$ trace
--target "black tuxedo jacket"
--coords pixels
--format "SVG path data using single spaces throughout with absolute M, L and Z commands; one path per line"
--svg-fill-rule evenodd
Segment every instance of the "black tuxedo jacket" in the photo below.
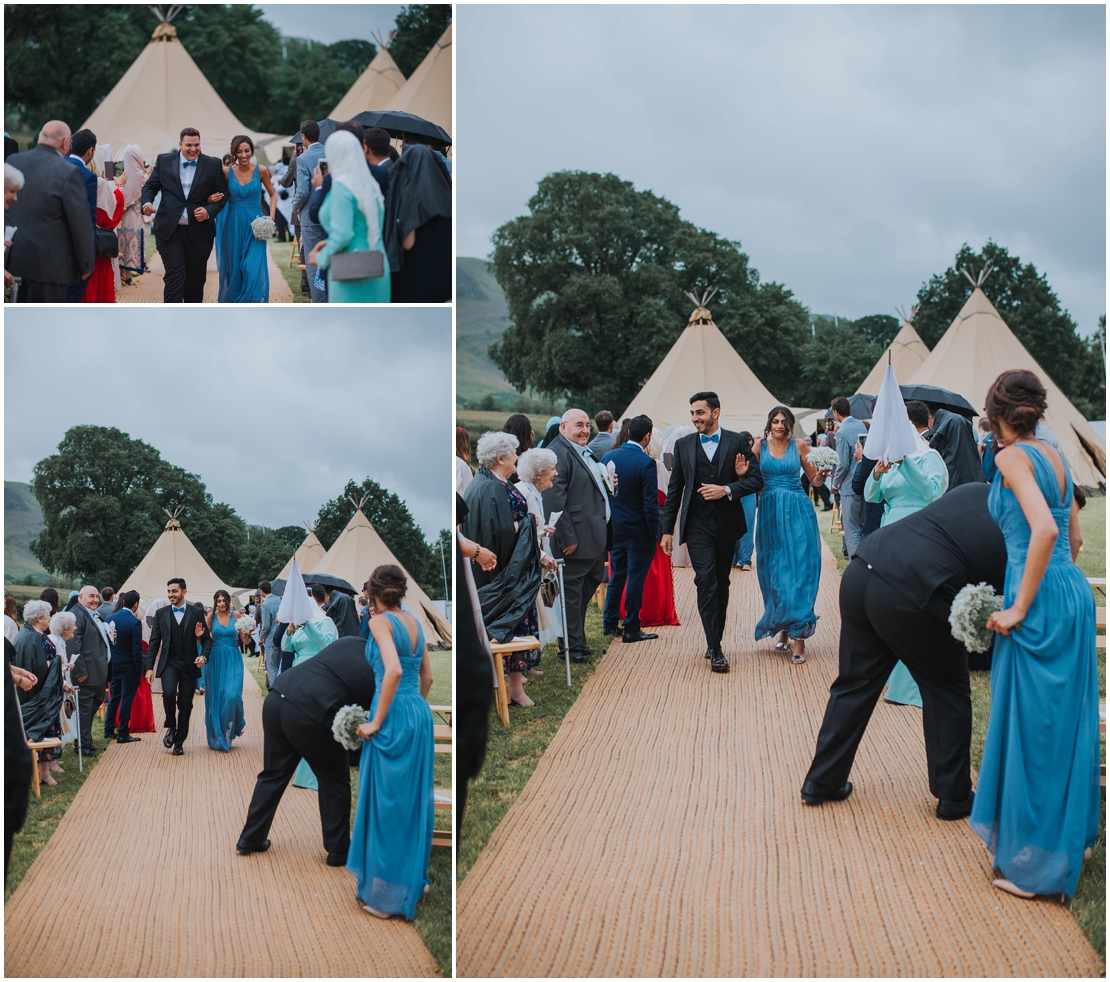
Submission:
M 762 490 L 763 479 L 750 442 L 734 432 L 719 428 L 720 441 L 711 464 L 716 476 L 716 483 L 730 487 L 732 498 L 725 497 L 710 503 L 716 508 L 719 533 L 725 541 L 738 539 L 748 530 L 740 498 Z M 685 542 L 692 495 L 696 493 L 695 482 L 696 454 L 702 452 L 699 432 L 679 438 L 675 445 L 670 479 L 662 523 L 662 533 L 673 535 L 680 505 L 683 517 L 678 537 L 678 542 Z M 742 452 L 749 465 L 747 473 L 741 478 L 735 471 L 735 457 Z
M 162 676 L 171 650 L 172 634 L 180 632 L 184 649 L 185 659 L 195 678 L 200 678 L 201 669 L 194 664 L 198 639 L 202 647 L 201 653 L 205 659 L 209 658 L 212 642 L 211 632 L 207 629 L 204 616 L 192 603 L 186 602 L 184 615 L 179 627 L 169 604 L 156 611 L 144 663 L 144 670 L 154 669 L 156 678 Z M 195 627 L 197 623 L 205 624 L 204 636 L 199 640 L 195 635 Z
M 142 206 L 152 202 L 160 190 L 162 195 L 158 210 L 153 219 L 153 232 L 156 238 L 169 238 L 175 231 L 183 209 L 188 208 L 188 233 L 193 242 L 215 239 L 215 217 L 228 201 L 228 187 L 219 158 L 199 154 L 197 161 L 197 169 L 187 199 L 180 178 L 180 152 L 159 154 L 152 172 L 143 187 L 141 195 Z M 198 222 L 193 213 L 198 206 L 207 209 L 209 219 Z M 217 191 L 223 193 L 224 198 L 215 203 L 208 203 L 207 197 Z
M 375 681 L 373 671 L 366 657 L 367 642 L 360 637 L 344 637 L 326 646 L 314 657 L 280 673 L 273 686 L 273 691 L 307 715 L 315 723 L 329 723 L 337 710 L 345 705 L 357 704 L 368 710 L 375 691 Z

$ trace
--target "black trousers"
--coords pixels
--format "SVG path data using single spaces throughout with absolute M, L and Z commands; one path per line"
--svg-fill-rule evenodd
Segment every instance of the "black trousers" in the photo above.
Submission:
M 173 661 L 168 661 L 161 675 L 163 704 L 165 712 L 165 726 L 175 728 L 174 745 L 180 748 L 187 739 L 197 681 L 193 673 L 193 666 L 185 666 Z
M 24 279 L 20 282 L 17 298 L 19 303 L 62 303 L 67 301 L 67 294 L 68 288 L 66 284 L 49 283 Z
M 861 739 L 888 676 L 901 658 L 920 688 L 930 792 L 937 798 L 963 801 L 971 791 L 970 760 L 972 709 L 966 648 L 952 637 L 948 622 L 917 609 L 858 558 L 852 561 L 843 575 L 840 591 L 841 632 L 839 654 L 839 675 L 833 684 L 807 779 L 823 786 L 840 787 L 847 780 Z
M 93 747 L 92 736 L 92 721 L 104 701 L 104 685 L 93 685 L 77 683 L 78 692 L 77 696 L 79 719 L 79 738 L 83 752 L 91 752 Z
M 645 534 L 639 537 L 615 537 L 610 552 L 610 576 L 603 615 L 603 627 L 615 630 L 620 619 L 621 597 L 625 593 L 625 608 L 624 633 L 635 636 L 641 629 L 639 616 L 642 605 L 646 577 L 655 555 L 656 542 Z
M 206 280 L 208 260 L 213 246 L 213 239 L 196 242 L 189 237 L 188 226 L 178 225 L 168 238 L 157 238 L 157 249 L 162 258 L 165 269 L 164 282 L 164 303 L 203 303 L 203 292 Z
M 708 526 L 691 516 L 686 522 L 685 541 L 695 575 L 698 607 L 708 648 L 719 650 L 726 618 L 729 595 L 731 566 L 737 540 L 723 538 Z
M 264 766 L 258 777 L 241 838 L 254 846 L 267 838 L 280 800 L 302 757 L 308 762 L 318 780 L 318 794 L 324 846 L 330 856 L 342 858 L 349 852 L 351 795 L 350 772 L 347 752 L 333 737 L 330 718 L 325 722 L 312 721 L 303 712 L 287 702 L 280 692 L 271 692 L 263 704 Z
M 567 624 L 567 635 L 571 653 L 585 653 L 588 647 L 585 636 L 584 625 L 588 603 L 593 596 L 604 577 L 605 553 L 592 558 L 580 558 L 578 549 L 573 554 L 565 559 L 564 572 L 564 581 Z
M 129 723 L 133 702 L 139 687 L 142 675 L 136 672 L 117 671 L 113 673 L 111 684 L 111 697 L 106 710 L 105 731 L 106 738 L 114 731 L 124 736 L 129 735 Z M 119 713 L 118 732 L 115 722 L 117 709 Z

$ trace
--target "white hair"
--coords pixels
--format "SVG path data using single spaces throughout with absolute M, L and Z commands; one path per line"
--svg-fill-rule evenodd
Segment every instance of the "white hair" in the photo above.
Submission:
M 533 448 L 522 454 L 517 463 L 517 472 L 521 480 L 534 485 L 536 480 L 556 467 L 558 458 L 554 452 L 548 449 L 540 448 Z
M 40 600 L 32 600 L 25 604 L 23 610 L 23 618 L 25 623 L 32 624 L 45 617 L 49 619 L 51 615 L 51 606 L 48 602 Z
M 23 188 L 25 181 L 23 173 L 11 164 L 4 163 L 4 187 L 5 191 L 16 190 Z
M 75 627 L 76 621 L 76 617 L 72 612 L 64 611 L 59 611 L 50 618 L 49 630 L 51 634 L 60 637 L 71 627 Z
M 515 435 L 499 431 L 491 431 L 484 434 L 479 440 L 475 451 L 479 465 L 488 467 L 496 464 L 499 459 L 512 453 L 520 443 Z

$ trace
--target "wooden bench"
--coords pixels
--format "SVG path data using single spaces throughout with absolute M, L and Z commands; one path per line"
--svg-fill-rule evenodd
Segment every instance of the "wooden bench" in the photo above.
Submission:
M 41 798 L 39 767 L 39 750 L 63 747 L 63 741 L 57 737 L 38 741 L 28 741 L 28 745 L 33 754 L 33 767 L 31 787 L 33 792 L 37 798 Z
M 1099 628 L 1105 629 L 1107 625 L 1106 614 L 1106 607 L 1096 607 L 1096 629 Z M 1106 648 L 1107 644 L 1107 635 L 1105 633 L 1096 635 L 1096 648 Z
M 514 637 L 510 642 L 490 642 L 491 651 L 494 656 L 494 664 L 496 676 L 495 702 L 500 720 L 505 726 L 509 726 L 509 698 L 503 664 L 503 656 L 514 653 L 531 650 L 539 651 L 541 647 L 539 640 L 535 636 Z
M 435 752 L 440 753 L 453 753 L 453 728 L 450 724 L 452 713 L 451 707 L 432 706 L 433 714 L 445 717 L 449 722 L 445 724 L 434 724 Z M 434 807 L 436 811 L 451 811 L 453 806 L 453 789 L 436 787 L 434 791 Z M 433 834 L 433 846 L 451 847 L 453 841 L 452 830 L 435 830 Z

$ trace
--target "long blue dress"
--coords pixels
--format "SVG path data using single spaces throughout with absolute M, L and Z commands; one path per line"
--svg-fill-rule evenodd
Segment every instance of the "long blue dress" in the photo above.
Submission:
M 423 631 L 418 627 L 417 652 L 413 652 L 407 627 L 397 615 L 388 614 L 403 673 L 381 729 L 363 746 L 359 772 L 358 802 L 346 868 L 357 877 L 357 897 L 362 903 L 383 914 L 402 914 L 411 921 L 427 884 L 434 823 L 434 741 L 431 709 L 419 689 L 419 671 L 424 649 Z M 376 713 L 385 667 L 376 641 L 371 634 L 365 651 L 375 676 L 376 689 L 370 709 L 371 720 Z
M 758 500 L 755 538 L 756 568 L 765 609 L 755 629 L 755 640 L 787 631 L 791 638 L 807 638 L 813 635 L 818 619 L 814 607 L 818 590 L 821 563 L 818 526 L 812 504 L 800 485 L 801 461 L 796 442 L 792 440 L 782 458 L 773 457 L 763 439 L 759 462 L 764 484 Z
M 1019 630 L 1007 636 L 995 635 L 991 675 L 991 710 L 977 789 L 969 821 L 995 858 L 994 865 L 1021 890 L 1037 894 L 1074 894 L 1085 849 L 1095 843 L 1100 813 L 1100 755 L 1095 606 L 1092 591 L 1084 575 L 1071 559 L 1068 531 L 1073 482 L 1065 460 L 1066 488 L 1061 502 L 1059 483 L 1050 461 L 1036 447 L 1017 442 L 1031 459 L 1038 484 L 1052 511 L 1059 534 L 1044 577 Z M 996 472 L 988 497 L 989 512 L 1004 534 L 1008 558 L 1004 589 L 1004 607 L 1013 605 L 1024 571 L 1031 529 L 1016 497 Z
M 227 752 L 231 749 L 231 740 L 241 735 L 245 727 L 244 708 L 242 692 L 244 672 L 243 659 L 238 647 L 238 634 L 233 614 L 227 626 L 221 625 L 218 614 L 213 613 L 211 629 L 212 643 L 209 659 L 205 666 L 205 725 L 208 744 L 211 749 Z
M 219 251 L 218 255 L 219 283 L 218 301 L 222 303 L 267 303 L 269 293 L 267 242 L 256 239 L 251 230 L 251 221 L 262 216 L 260 167 L 256 165 L 250 181 L 245 185 L 240 184 L 233 167 L 228 167 L 228 203 L 222 213 L 226 216 L 219 230 Z

